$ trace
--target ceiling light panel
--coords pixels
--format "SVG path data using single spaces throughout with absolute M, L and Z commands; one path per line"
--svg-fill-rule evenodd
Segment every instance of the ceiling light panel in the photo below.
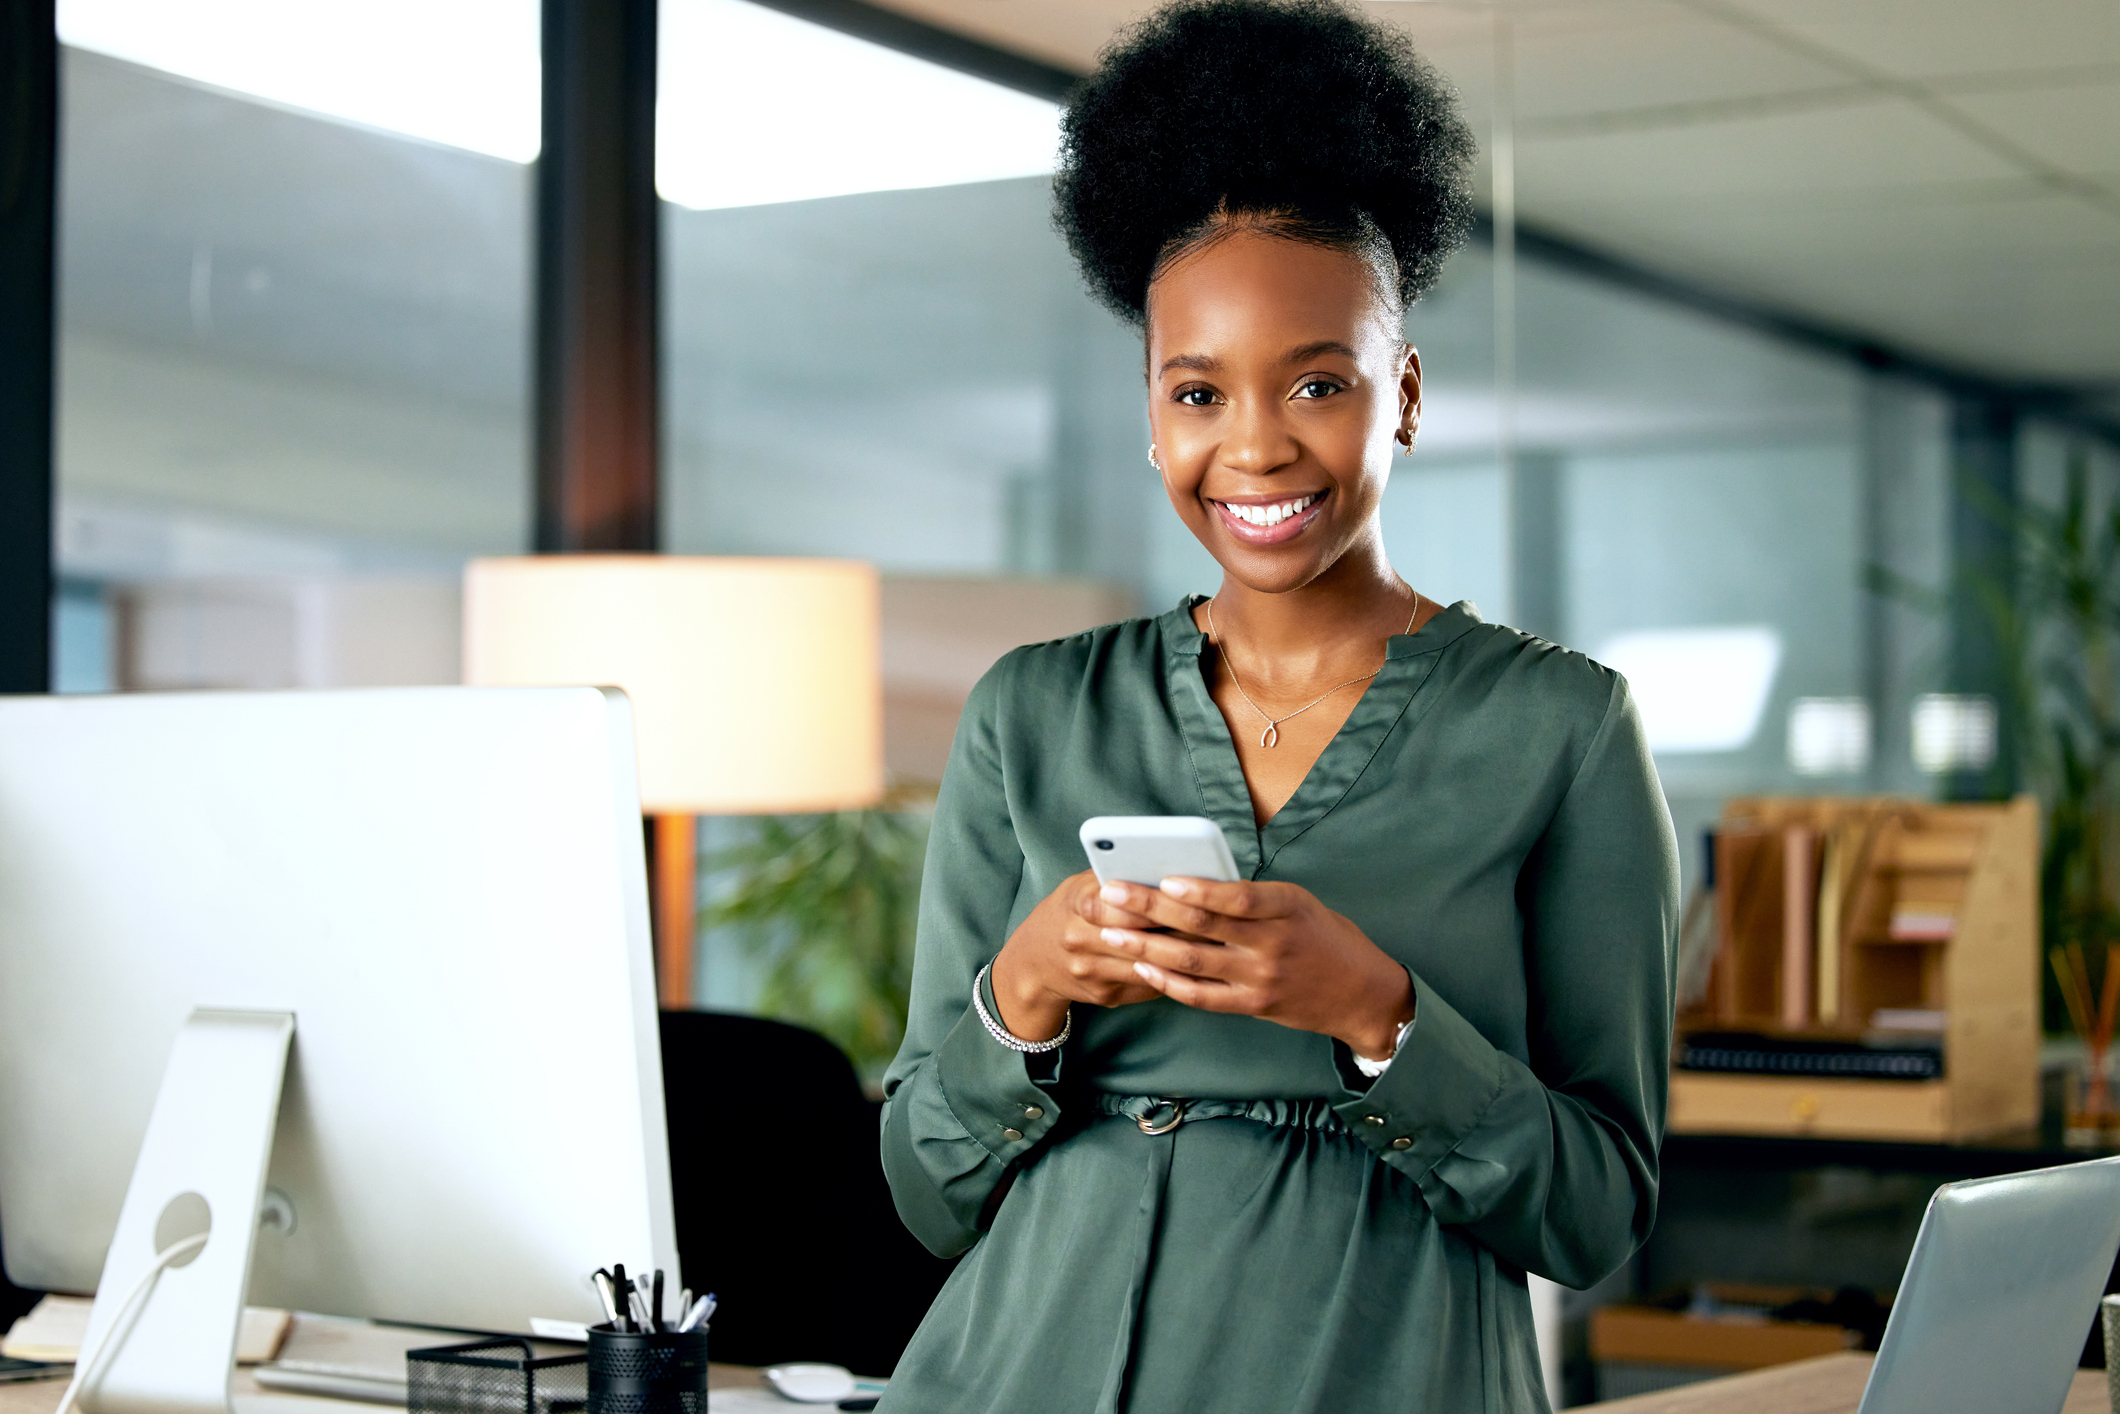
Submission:
M 664 198 L 693 210 L 755 205 L 867 192 L 941 186 L 1045 174 L 1054 170 L 1060 109 L 1051 103 L 739 0 L 662 0 L 657 177 Z
M 531 161 L 540 149 L 539 0 L 302 0 L 58 0 L 57 17 L 61 42 L 270 102 L 517 162 Z
M 1055 167 L 1060 109 L 1049 102 L 739 0 L 664 0 L 661 17 L 657 177 L 664 198 L 695 210 L 1043 175 Z M 62 42 L 280 105 L 517 162 L 535 159 L 540 140 L 539 0 L 303 0 L 59 0 L 58 17 Z

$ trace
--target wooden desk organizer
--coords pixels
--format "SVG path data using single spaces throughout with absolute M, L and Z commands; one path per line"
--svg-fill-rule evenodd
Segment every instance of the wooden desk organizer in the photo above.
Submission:
M 1673 1071 L 1670 1131 L 1945 1142 L 2036 1125 L 2039 1117 L 2038 813 L 2032 798 L 2005 804 L 1929 805 L 1886 798 L 1737 798 L 1726 805 L 1716 844 L 1718 949 L 1703 1002 L 1680 1017 L 1679 1033 L 1727 1029 L 1791 1038 L 1859 1040 L 1881 1008 L 1945 1012 L 1943 1077 L 1932 1080 L 1852 1079 Z

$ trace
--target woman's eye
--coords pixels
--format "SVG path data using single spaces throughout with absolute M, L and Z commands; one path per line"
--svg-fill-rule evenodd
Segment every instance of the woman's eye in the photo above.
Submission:
M 1313 379 L 1302 384 L 1297 391 L 1297 397 L 1314 399 L 1328 397 L 1341 390 L 1340 385 L 1330 380 L 1322 379 Z
M 1180 390 L 1176 395 L 1176 401 L 1188 406 L 1209 406 L 1214 400 L 1214 395 L 1211 390 L 1199 387 L 1190 387 Z

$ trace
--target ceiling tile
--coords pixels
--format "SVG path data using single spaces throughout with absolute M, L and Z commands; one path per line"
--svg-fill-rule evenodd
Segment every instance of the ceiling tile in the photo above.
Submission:
M 1136 18 L 1157 7 L 1142 0 L 877 0 L 883 7 L 1078 72 L 1087 72 L 1112 35 Z
M 1903 77 L 2120 62 L 2120 5 L 2106 0 L 1858 0 L 1714 0 L 1717 5 L 1769 21 L 1802 38 Z
M 1952 106 L 2052 164 L 2079 175 L 2102 174 L 2120 176 L 2120 83 L 2091 87 L 2073 87 L 2024 92 L 1956 96 L 1948 100 Z M 2110 183 L 2120 205 L 2120 179 Z
M 1906 104 L 1882 102 L 1837 112 L 1798 114 L 1639 133 L 1528 140 L 1519 147 L 1519 202 L 1527 211 L 1555 199 L 1565 204 L 1574 194 L 1604 190 L 1625 191 L 1647 205 L 1674 198 L 1690 201 L 1751 193 L 1802 193 L 1918 186 L 1927 183 L 2003 178 L 2018 175 L 2013 167 Z
M 1761 38 L 1700 17 L 1675 3 L 1626 3 L 1577 5 L 1519 13 L 1512 21 L 1518 117 L 1530 120 L 1792 92 L 1845 83 L 1845 77 Z M 1492 20 L 1482 14 L 1473 30 L 1463 28 L 1464 11 L 1432 3 L 1372 3 L 1368 11 L 1404 26 L 1460 87 L 1470 107 L 1485 120 L 1494 65 Z
M 2120 243 L 2112 238 L 2114 222 L 2080 202 L 2039 194 L 2024 183 L 1976 185 L 1973 198 L 1858 202 L 1847 196 L 1748 203 L 1676 202 L 1630 208 L 1618 199 L 1526 214 L 1527 218 L 1708 287 L 1807 315 L 1822 324 L 1881 337 L 1963 366 L 2040 378 L 2120 377 Z

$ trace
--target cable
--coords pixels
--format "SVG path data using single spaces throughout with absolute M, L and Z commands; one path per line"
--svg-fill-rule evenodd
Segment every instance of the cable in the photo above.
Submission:
M 78 1356 L 74 1376 L 53 1414 L 71 1414 L 81 1391 L 101 1378 L 106 1357 L 122 1346 L 127 1323 L 135 1307 L 150 1291 L 161 1274 L 178 1260 L 199 1250 L 206 1244 L 209 1234 L 201 1233 L 173 1244 L 156 1255 L 152 1264 L 120 1304 L 104 1334 L 104 1338 L 92 1354 L 84 1349 Z

